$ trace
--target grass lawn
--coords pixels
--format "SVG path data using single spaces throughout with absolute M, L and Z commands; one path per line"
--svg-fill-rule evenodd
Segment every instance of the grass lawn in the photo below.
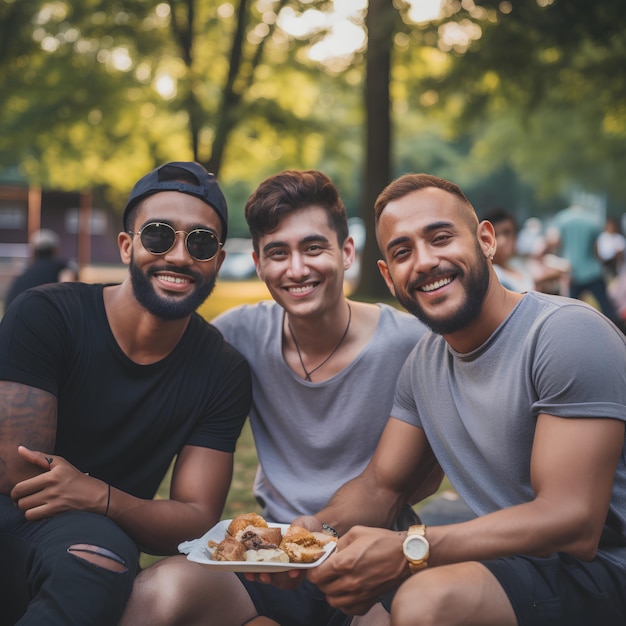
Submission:
M 234 475 L 223 515 L 223 519 L 231 518 L 238 514 L 253 511 L 261 513 L 261 509 L 252 496 L 252 488 L 257 466 L 257 457 L 250 427 L 247 421 L 238 442 L 234 460 Z M 209 321 L 218 314 L 238 304 L 255 302 L 261 299 L 269 299 L 270 296 L 264 284 L 259 281 L 225 282 L 221 284 L 218 280 L 215 290 L 202 307 L 199 312 Z M 169 498 L 169 491 L 170 473 L 168 472 L 157 494 L 156 498 Z M 141 560 L 142 567 L 146 567 L 161 558 L 150 555 L 143 554 Z M 439 492 L 451 489 L 448 482 L 445 478 Z M 395 305 L 395 300 L 388 303 Z

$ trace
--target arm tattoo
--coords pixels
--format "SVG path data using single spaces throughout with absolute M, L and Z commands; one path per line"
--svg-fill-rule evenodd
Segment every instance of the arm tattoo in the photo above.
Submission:
M 32 466 L 21 459 L 17 452 L 17 447 L 22 444 L 30 449 L 53 453 L 56 438 L 57 404 L 55 396 L 43 390 L 14 382 L 0 381 L 0 493 L 8 494 L 16 482 L 38 473 Z

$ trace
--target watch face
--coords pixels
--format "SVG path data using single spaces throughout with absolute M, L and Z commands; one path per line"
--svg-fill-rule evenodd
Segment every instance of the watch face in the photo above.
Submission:
M 427 557 L 429 550 L 428 542 L 421 536 L 408 536 L 403 545 L 404 553 L 407 558 L 411 560 L 418 561 Z

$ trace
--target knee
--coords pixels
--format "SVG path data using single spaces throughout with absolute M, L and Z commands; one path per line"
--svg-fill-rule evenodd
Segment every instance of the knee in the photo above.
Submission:
M 188 578 L 189 574 L 186 557 L 172 557 L 160 561 L 143 571 L 135 578 L 131 595 L 119 626 L 137 626 L 141 624 L 156 626 L 160 624 L 169 625 L 179 623 L 180 616 L 184 613 L 185 601 L 189 591 L 188 585 L 193 582 Z
M 442 626 L 448 623 L 445 613 L 446 604 L 450 601 L 444 585 L 431 584 L 429 572 L 420 572 L 409 579 L 399 588 L 394 597 L 391 608 L 391 626 Z

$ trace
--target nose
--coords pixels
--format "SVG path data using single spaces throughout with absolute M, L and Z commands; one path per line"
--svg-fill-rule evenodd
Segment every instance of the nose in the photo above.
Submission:
M 163 255 L 166 261 L 179 266 L 190 265 L 193 263 L 193 259 L 189 254 L 186 248 L 186 233 L 180 231 L 176 231 L 174 245 Z
M 288 263 L 288 276 L 296 280 L 301 280 L 310 274 L 310 270 L 306 262 L 306 258 L 300 252 L 295 252 L 290 255 Z
M 431 246 L 426 244 L 420 244 L 415 251 L 414 266 L 415 273 L 419 274 L 421 273 L 426 274 L 434 268 L 438 266 L 440 261 L 435 249 Z

